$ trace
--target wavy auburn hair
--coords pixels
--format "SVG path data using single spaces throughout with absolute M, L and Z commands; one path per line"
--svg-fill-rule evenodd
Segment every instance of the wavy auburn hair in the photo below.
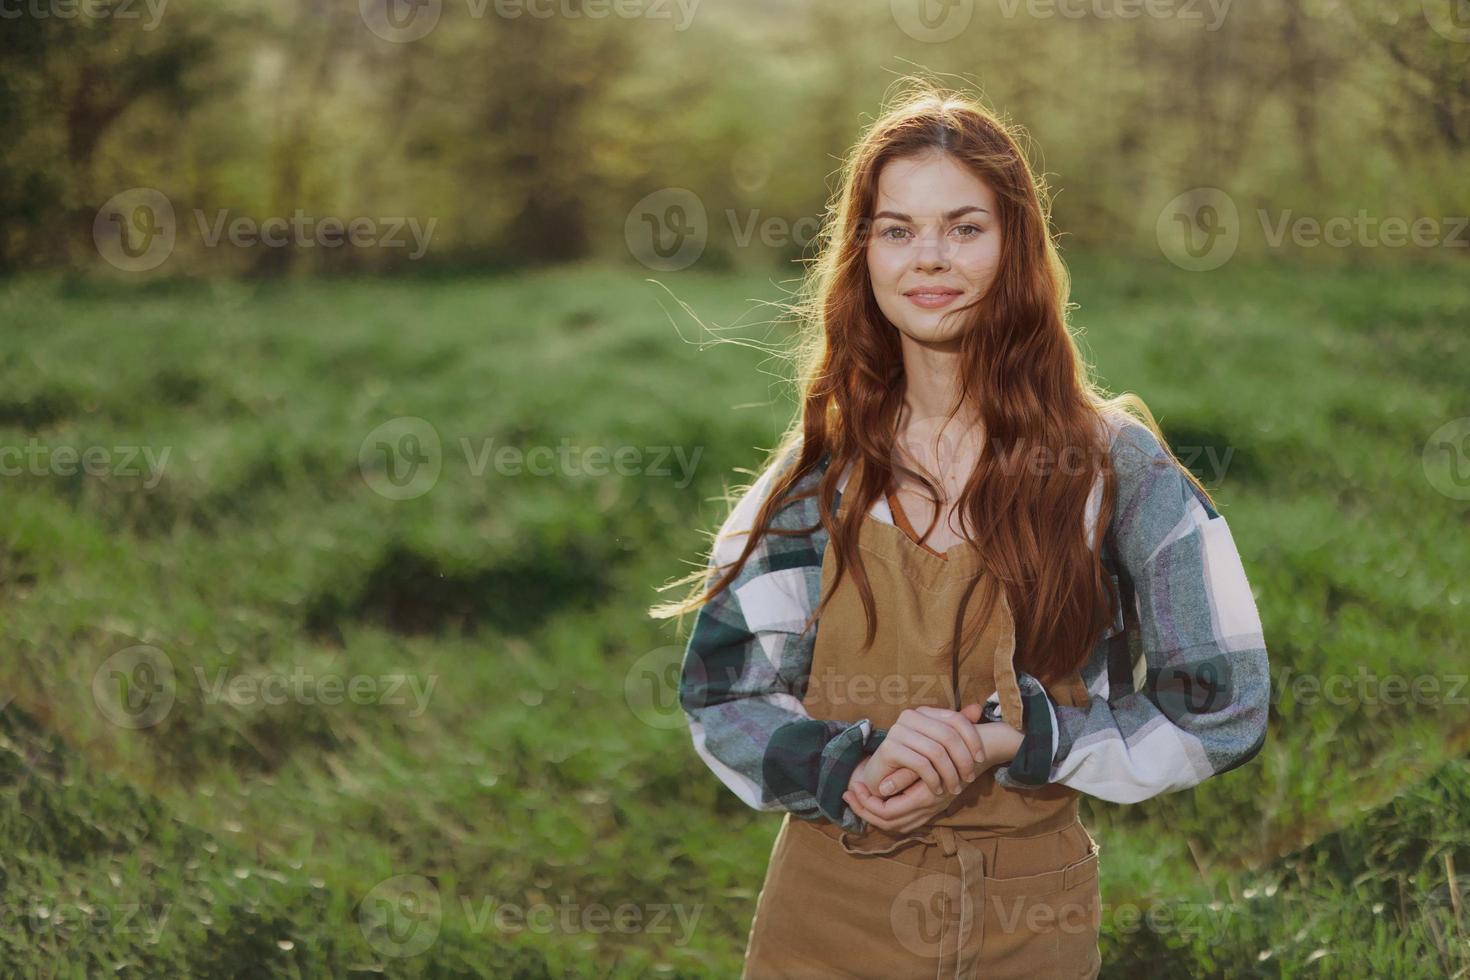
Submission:
M 1131 392 L 1111 398 L 1094 382 L 1066 322 L 1069 280 L 1051 233 L 1047 194 L 1018 144 L 1017 134 L 975 99 L 921 82 L 905 93 L 864 133 L 845 162 L 840 188 L 827 210 L 818 252 L 793 310 L 806 329 L 797 356 L 802 409 L 764 466 L 781 466 L 737 561 L 682 601 L 651 608 L 658 619 L 697 609 L 734 580 L 764 533 L 788 536 L 814 532 L 769 527 L 774 514 L 793 502 L 816 494 L 835 560 L 835 579 L 806 626 L 820 617 L 843 574 L 851 572 L 866 612 L 868 648 L 876 636 L 876 611 L 857 542 L 860 524 L 879 497 L 896 487 L 899 473 L 924 486 L 938 508 L 941 495 L 932 481 L 900 462 L 896 438 L 906 378 L 898 331 L 880 311 L 868 273 L 866 248 L 881 172 L 889 162 L 936 152 L 949 155 L 985 182 L 997 196 L 1001 259 L 991 288 L 968 311 L 959 339 L 961 404 L 979 419 L 986 443 L 958 501 L 963 535 L 978 547 L 981 567 L 969 584 L 952 630 L 953 655 L 963 648 L 967 605 L 978 600 L 984 623 L 1003 587 L 1016 627 L 1016 665 L 1049 685 L 1082 667 L 1100 633 L 1111 624 L 1116 597 L 1099 555 L 1115 496 L 1105 420 L 1133 413 L 1167 446 L 1145 403 Z M 1088 541 L 1085 514 L 1092 487 L 1102 475 L 1099 517 Z M 790 494 L 830 453 L 831 461 L 814 487 Z M 837 483 L 851 466 L 843 514 L 833 514 Z M 669 586 L 704 579 L 707 568 Z

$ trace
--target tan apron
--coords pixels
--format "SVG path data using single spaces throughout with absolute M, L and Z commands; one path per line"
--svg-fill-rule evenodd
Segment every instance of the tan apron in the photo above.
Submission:
M 1098 846 L 1078 817 L 1078 791 L 1058 784 L 1018 792 L 996 784 L 992 768 L 971 782 L 947 810 L 914 834 L 895 835 L 873 828 L 857 836 L 826 820 L 783 819 L 747 941 L 744 979 L 847 977 L 901 980 L 905 978 L 1094 978 L 1100 970 Z M 973 647 L 960 651 L 958 702 L 953 689 L 950 638 L 966 581 L 981 565 L 978 551 L 966 542 L 942 556 L 917 542 L 890 494 L 896 525 L 865 515 L 858 537 L 879 620 L 875 643 L 861 653 L 867 624 L 850 569 L 819 622 L 805 706 L 812 717 L 854 722 L 867 717 L 876 728 L 890 728 L 904 709 L 926 705 L 948 708 L 984 702 L 998 690 L 1004 715 L 1019 729 L 1021 702 L 1013 666 L 1014 626 L 1003 591 Z M 1049 690 L 1058 703 L 1086 705 L 1087 691 L 1077 674 Z M 831 585 L 835 548 L 827 547 L 823 565 L 823 595 Z M 979 586 L 966 609 L 971 624 L 978 623 Z

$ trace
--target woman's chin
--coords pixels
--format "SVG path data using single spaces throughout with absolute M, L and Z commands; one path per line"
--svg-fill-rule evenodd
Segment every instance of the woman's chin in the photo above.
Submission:
M 911 341 L 926 346 L 947 346 L 957 342 L 961 333 L 959 329 L 944 325 L 936 318 L 927 318 L 919 322 L 907 321 L 898 328 L 900 332 Z

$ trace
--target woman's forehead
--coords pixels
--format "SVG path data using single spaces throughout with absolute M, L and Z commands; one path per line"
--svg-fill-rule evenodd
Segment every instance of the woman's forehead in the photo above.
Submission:
M 889 210 L 909 215 L 915 218 L 936 218 L 959 207 L 971 205 L 994 212 L 994 194 L 987 182 L 948 154 L 927 154 L 921 157 L 907 157 L 889 161 L 879 173 L 875 211 Z

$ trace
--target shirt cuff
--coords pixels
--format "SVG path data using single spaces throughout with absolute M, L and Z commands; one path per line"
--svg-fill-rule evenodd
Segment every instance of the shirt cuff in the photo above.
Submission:
M 857 767 L 881 742 L 887 731 L 874 731 L 870 721 L 864 719 L 841 732 L 827 743 L 822 753 L 816 801 L 821 814 L 843 829 L 859 833 L 866 830 L 866 823 L 842 799 Z
M 1019 729 L 1023 734 L 1023 740 L 1011 762 L 996 768 L 995 779 L 1000 785 L 1014 789 L 1042 786 L 1050 782 L 1052 769 L 1059 745 L 1059 730 L 1054 706 L 1050 696 L 1040 682 L 1028 673 L 1017 671 L 1017 680 L 1022 699 L 1023 715 Z M 998 694 L 993 694 L 981 714 L 984 721 L 1012 721 L 1003 717 Z

